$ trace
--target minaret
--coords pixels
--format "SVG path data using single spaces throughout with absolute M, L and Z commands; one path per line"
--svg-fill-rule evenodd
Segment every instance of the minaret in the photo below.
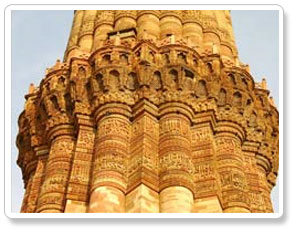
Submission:
M 136 30 L 138 39 L 142 39 L 143 33 L 147 33 L 153 40 L 161 40 L 168 36 L 173 35 L 178 39 L 184 38 L 185 41 L 190 40 L 192 44 L 189 43 L 189 46 L 194 46 L 198 48 L 212 52 L 214 44 L 218 50 L 222 48 L 222 53 L 226 54 L 232 59 L 237 53 L 234 36 L 232 28 L 230 12 L 227 10 L 218 11 L 205 10 L 201 11 L 197 10 L 172 10 L 120 10 L 116 11 L 108 10 L 101 10 L 97 11 L 87 10 L 75 10 L 73 23 L 66 52 L 65 53 L 65 60 L 72 48 L 78 45 L 80 50 L 90 52 L 94 51 L 96 42 L 97 44 L 100 36 L 107 37 L 108 32 L 123 30 L 129 28 L 135 28 Z M 91 45 L 93 41 L 92 34 L 94 34 L 94 44 Z
M 256 83 L 250 73 L 248 66 L 240 63 L 232 27 L 230 11 L 192 10 L 76 10 L 63 62 L 57 60 L 55 65 L 48 69 L 39 86 L 30 85 L 24 110 L 19 117 L 19 132 L 16 143 L 19 149 L 18 165 L 22 168 L 25 190 L 21 212 L 54 213 L 72 212 L 87 213 L 216 213 L 238 213 L 273 212 L 270 195 L 278 174 L 279 146 L 279 114 L 270 97 L 266 80 Z

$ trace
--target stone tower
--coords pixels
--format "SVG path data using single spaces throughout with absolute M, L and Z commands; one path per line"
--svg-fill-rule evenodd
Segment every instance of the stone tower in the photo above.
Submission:
M 16 141 L 19 151 L 18 165 L 22 168 L 25 190 L 21 212 L 55 213 L 72 212 L 86 213 L 103 212 L 129 213 L 136 212 L 191 212 L 195 213 L 210 212 L 273 212 L 270 195 L 277 176 L 279 143 L 278 112 L 269 94 L 266 81 L 255 83 L 248 66 L 239 61 L 229 11 L 167 10 L 76 10 L 74 14 L 74 20 L 63 62 L 58 59 L 54 66 L 48 69 L 38 88 L 31 84 L 27 95 L 25 107 L 19 118 L 19 133 Z

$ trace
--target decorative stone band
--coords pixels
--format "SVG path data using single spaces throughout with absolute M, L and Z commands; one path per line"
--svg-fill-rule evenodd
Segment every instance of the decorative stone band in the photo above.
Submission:
M 202 24 L 201 11 L 197 11 L 183 10 L 182 13 L 182 19 L 183 23 L 196 23 L 202 27 Z
M 50 142 L 59 137 L 66 136 L 74 136 L 74 126 L 71 124 L 62 124 L 54 127 L 48 131 L 47 136 L 50 141 Z
M 257 165 L 263 168 L 266 174 L 271 170 L 271 163 L 268 158 L 263 155 L 258 153 L 256 156 Z
M 194 116 L 194 112 L 192 108 L 189 106 L 183 103 L 179 102 L 166 102 L 168 103 L 161 104 L 159 107 L 159 116 L 161 117 L 168 114 L 173 114 L 173 113 L 182 115 L 183 116 L 188 119 L 191 124 L 192 121 Z

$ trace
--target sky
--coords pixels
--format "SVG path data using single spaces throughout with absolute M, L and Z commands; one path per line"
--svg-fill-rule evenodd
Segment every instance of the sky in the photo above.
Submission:
M 12 88 L 12 134 L 11 151 L 12 163 L 11 167 L 12 171 L 12 212 L 19 212 L 20 210 L 24 191 L 21 172 L 16 163 L 18 152 L 15 144 L 15 140 L 18 132 L 17 122 L 19 115 L 23 110 L 25 101 L 24 95 L 27 94 L 30 83 L 38 85 L 45 74 L 45 69 L 54 65 L 57 59 L 63 59 L 63 55 L 66 47 L 73 19 L 73 11 L 12 11 L 12 74 L 11 78 Z M 245 11 L 235 10 L 231 12 L 233 26 L 236 42 L 239 52 L 239 57 L 242 62 L 250 65 L 251 73 L 256 82 L 260 82 L 264 76 L 267 80 L 268 86 L 277 106 L 279 107 L 279 77 L 284 77 L 278 75 L 279 69 L 278 59 L 279 59 L 278 11 Z M 279 190 L 278 185 L 272 190 L 272 200 L 275 212 L 278 212 L 279 204 Z

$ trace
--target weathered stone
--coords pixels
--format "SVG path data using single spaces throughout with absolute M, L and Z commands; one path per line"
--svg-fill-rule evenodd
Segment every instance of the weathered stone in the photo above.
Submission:
M 17 163 L 21 167 L 26 191 L 23 200 L 21 212 L 60 213 L 108 212 L 127 213 L 181 212 L 196 213 L 272 212 L 270 193 L 276 181 L 279 158 L 279 114 L 269 94 L 266 80 L 256 84 L 249 72 L 248 66 L 239 62 L 229 11 L 167 10 L 145 10 L 101 11 L 77 10 L 74 14 L 74 20 L 63 63 L 59 59 L 54 66 L 48 69 L 39 87 L 31 85 L 26 100 L 25 108 L 19 118 L 19 133 L 17 139 L 19 154 Z

